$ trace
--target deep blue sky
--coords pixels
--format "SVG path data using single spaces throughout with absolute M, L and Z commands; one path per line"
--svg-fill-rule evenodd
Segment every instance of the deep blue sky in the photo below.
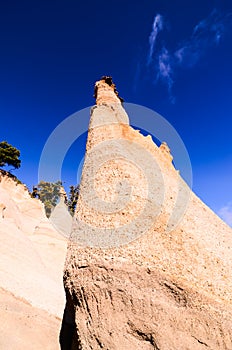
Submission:
M 189 153 L 193 169 L 193 189 L 214 211 L 223 213 L 232 222 L 230 211 L 232 206 L 232 83 L 232 0 L 222 0 L 218 1 L 206 0 L 173 1 L 163 0 L 73 1 L 13 1 L 9 1 L 0 4 L 0 40 L 1 44 L 0 67 L 0 113 L 1 121 L 0 140 L 6 140 L 21 150 L 22 168 L 14 173 L 30 187 L 37 182 L 38 165 L 41 152 L 48 136 L 62 120 L 78 110 L 94 104 L 93 93 L 94 82 L 104 75 L 112 75 L 121 96 L 128 102 L 144 105 L 158 112 L 170 122 L 180 135 Z M 83 139 L 75 151 L 67 155 L 65 174 L 77 168 L 77 164 L 83 155 Z

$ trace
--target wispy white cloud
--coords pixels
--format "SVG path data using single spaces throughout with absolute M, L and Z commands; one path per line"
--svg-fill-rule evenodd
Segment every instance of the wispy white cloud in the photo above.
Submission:
M 206 52 L 210 47 L 217 46 L 220 42 L 226 31 L 229 24 L 229 15 L 221 15 L 215 8 L 209 16 L 198 23 L 193 29 L 191 37 L 182 44 L 174 53 L 174 55 L 177 61 L 176 63 L 186 68 L 190 68 L 196 64 Z
M 232 201 L 228 203 L 218 211 L 218 215 L 230 226 L 232 227 Z
M 204 19 L 197 24 L 194 28 L 193 32 L 193 36 L 200 38 L 200 37 L 204 37 L 205 35 L 209 37 L 210 41 L 214 41 L 217 45 L 219 42 L 221 37 L 224 33 L 226 25 L 226 22 L 228 18 L 228 15 L 222 15 L 215 9 L 214 9 L 207 18 Z
M 224 35 L 228 29 L 231 23 L 231 14 L 221 14 L 215 8 L 209 16 L 197 23 L 193 29 L 191 36 L 183 42 L 178 44 L 175 50 L 170 51 L 162 38 L 162 45 L 158 41 L 158 35 L 160 31 L 165 30 L 164 19 L 160 14 L 156 15 L 153 22 L 152 31 L 149 37 L 149 49 L 147 66 L 152 67 L 155 72 L 154 82 L 161 81 L 165 83 L 168 89 L 170 100 L 174 102 L 172 91 L 172 89 L 174 82 L 174 73 L 181 68 L 189 69 L 198 63 L 210 47 L 219 45 Z
M 171 63 L 172 58 L 168 50 L 164 47 L 163 47 L 158 57 L 158 70 L 157 79 L 160 79 L 164 81 L 167 85 L 171 102 L 174 103 L 175 101 L 173 96 L 172 95 L 172 87 L 174 82 L 172 77 L 173 73 L 172 66 L 172 61 Z
M 157 14 L 154 18 L 153 24 L 152 27 L 152 32 L 150 33 L 149 40 L 149 47 L 148 62 L 148 66 L 152 61 L 152 59 L 154 51 L 155 45 L 157 38 L 158 35 L 161 30 L 162 32 L 163 26 L 163 17 L 159 14 Z
M 171 91 L 172 91 L 173 80 L 172 75 L 172 66 L 171 62 L 172 58 L 167 48 L 163 47 L 158 49 L 157 53 L 154 58 L 155 46 L 157 41 L 157 37 L 159 33 L 164 29 L 164 17 L 159 14 L 157 14 L 154 19 L 151 33 L 149 37 L 149 51 L 147 65 L 149 66 L 151 65 L 156 66 L 156 81 L 161 80 L 167 85 L 171 101 L 174 102 Z
M 170 82 L 171 85 L 172 83 L 171 76 L 172 68 L 171 70 L 170 56 L 168 50 L 165 48 L 163 48 L 159 56 L 159 73 L 161 76 L 162 77 L 169 80 Z

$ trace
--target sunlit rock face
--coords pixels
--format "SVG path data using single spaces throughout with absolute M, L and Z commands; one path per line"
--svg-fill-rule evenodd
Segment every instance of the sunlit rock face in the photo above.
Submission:
M 26 187 L 18 183 L 15 178 L 4 171 L 0 171 L 0 295 L 1 303 L 0 314 L 1 318 L 0 333 L 0 349 L 27 349 L 32 348 L 40 350 L 45 349 L 59 349 L 59 331 L 65 303 L 65 295 L 62 286 L 63 269 L 67 246 L 67 240 L 57 232 L 47 218 L 41 201 L 31 197 Z
M 67 204 L 67 195 L 63 187 L 61 187 L 60 192 L 60 196 L 58 204 L 56 205 L 51 214 L 49 220 L 52 224 L 55 229 L 63 236 L 68 239 L 71 233 L 72 221 L 72 217 L 70 213 L 69 212 Z
M 95 95 L 97 104 L 92 110 L 89 129 L 85 161 L 83 169 L 79 198 L 65 265 L 64 282 L 67 300 L 61 333 L 62 349 L 71 349 L 145 350 L 152 349 L 165 350 L 232 349 L 232 230 L 207 207 L 188 187 L 172 164 L 172 156 L 166 143 L 157 148 L 150 137 L 146 137 L 129 126 L 128 118 L 112 82 L 104 78 L 96 83 Z M 176 205 L 178 196 L 182 197 L 181 206 L 185 200 L 185 207 L 180 218 L 180 207 Z

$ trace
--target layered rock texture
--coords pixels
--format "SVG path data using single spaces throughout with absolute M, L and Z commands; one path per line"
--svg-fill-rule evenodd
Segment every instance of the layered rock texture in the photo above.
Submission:
M 184 214 L 174 225 L 170 218 L 177 209 L 175 204 L 180 193 L 188 194 L 188 188 L 172 164 L 172 158 L 166 145 L 156 146 L 150 137 L 145 137 L 129 125 L 128 117 L 119 100 L 111 81 L 104 78 L 96 84 L 96 98 L 97 104 L 92 111 L 90 122 L 86 154 L 81 183 L 80 194 L 72 233 L 65 264 L 64 283 L 67 299 L 61 334 L 62 349 L 151 350 L 198 350 L 202 349 L 221 350 L 232 350 L 232 230 L 207 207 L 195 194 L 190 191 Z M 139 167 L 140 158 L 139 154 L 136 162 L 134 143 L 147 162 Z M 110 153 L 111 141 L 116 152 L 111 158 L 104 155 Z M 90 160 L 98 158 L 98 167 L 92 162 L 92 169 Z M 128 157 L 122 156 L 133 153 L 133 161 Z M 150 186 L 150 179 L 154 176 L 153 187 Z M 125 200 L 122 192 L 128 196 L 129 202 Z M 145 159 L 153 159 L 154 166 Z
M 43 205 L 38 199 L 32 199 L 27 189 L 21 184 L 17 183 L 15 178 L 0 170 L 0 292 L 0 315 L 1 319 L 0 328 L 0 348 L 16 350 L 29 349 L 41 350 L 48 349 L 59 349 L 59 332 L 65 301 L 65 297 L 62 285 L 62 275 L 67 245 L 66 240 L 54 228 L 46 217 Z

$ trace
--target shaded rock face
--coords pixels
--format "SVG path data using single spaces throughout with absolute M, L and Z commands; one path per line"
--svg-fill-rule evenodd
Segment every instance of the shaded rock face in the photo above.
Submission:
M 191 192 L 184 214 L 178 224 L 171 230 L 169 225 L 178 192 L 187 193 L 187 187 L 172 164 L 172 157 L 167 145 L 156 146 L 150 138 L 145 137 L 129 126 L 128 118 L 113 88 L 104 81 L 97 82 L 97 105 L 93 108 L 90 123 L 85 162 L 83 169 L 79 200 L 65 264 L 64 281 L 67 301 L 61 333 L 61 349 L 70 349 L 147 350 L 151 349 L 164 350 L 232 349 L 232 230 Z M 117 144 L 121 139 L 131 142 L 135 142 L 151 154 L 161 171 L 164 190 L 160 211 L 147 213 L 140 217 L 144 227 L 148 218 L 154 214 L 154 224 L 144 232 L 123 244 L 120 238 L 115 245 L 115 240 L 111 240 L 109 246 L 102 247 L 96 240 L 91 240 L 91 230 L 97 235 L 96 227 L 101 228 L 105 225 L 117 233 L 116 227 L 124 225 L 140 213 L 146 194 L 146 180 L 140 173 L 124 164 L 120 161 L 116 164 L 112 161 L 106 166 L 101 167 L 94 179 L 95 190 L 92 200 L 97 193 L 108 203 L 113 197 L 113 192 L 118 191 L 114 181 L 123 180 L 123 171 L 127 180 L 141 191 L 132 188 L 130 199 L 136 198 L 126 209 L 120 208 L 110 216 L 105 215 L 90 207 L 85 200 L 89 196 L 90 168 L 88 162 L 88 155 L 94 147 L 103 141 L 114 140 Z M 86 235 L 90 238 L 90 246 L 79 236 L 83 236 L 82 227 L 87 227 Z M 156 192 L 160 189 L 155 184 Z
M 152 269 L 131 264 L 127 261 L 120 263 L 116 258 L 114 263 L 98 257 L 85 267 L 76 266 L 76 278 L 72 278 L 71 285 L 68 277 L 65 277 L 65 284 L 70 294 L 75 312 L 76 334 L 79 346 L 77 349 L 163 349 L 201 349 L 205 347 L 212 349 L 231 349 L 231 320 L 228 312 L 225 307 L 211 298 L 186 285 L 157 272 L 156 268 Z

